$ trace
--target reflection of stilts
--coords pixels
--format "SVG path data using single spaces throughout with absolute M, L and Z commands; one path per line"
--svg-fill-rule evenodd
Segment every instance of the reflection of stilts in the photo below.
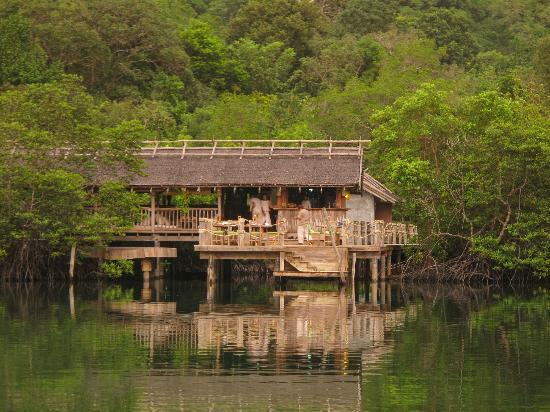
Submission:
M 141 296 L 143 301 L 150 301 L 151 299 L 150 279 L 150 275 L 152 270 L 152 259 L 141 259 L 141 267 L 143 274 L 143 284 Z
M 391 283 L 381 282 L 379 286 L 380 288 L 380 303 L 383 307 L 383 309 L 387 311 L 391 310 Z
M 370 288 L 369 303 L 376 305 L 378 304 L 378 283 L 376 282 L 371 282 L 370 284 Z
M 161 299 L 161 291 L 165 290 L 164 289 L 164 279 L 161 275 L 161 277 L 157 277 L 154 281 L 155 299 L 158 303 Z
M 75 310 L 74 291 L 74 285 L 72 281 L 71 282 L 69 286 L 69 295 L 70 313 L 72 318 L 74 319 L 75 317 Z
M 218 279 L 219 266 L 219 262 L 212 257 L 210 257 L 208 261 L 207 274 L 207 302 L 211 304 L 211 303 L 215 303 L 216 299 Z

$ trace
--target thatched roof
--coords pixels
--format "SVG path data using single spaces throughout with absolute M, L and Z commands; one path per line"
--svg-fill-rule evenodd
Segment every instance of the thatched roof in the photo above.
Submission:
M 143 149 L 138 155 L 144 162 L 144 175 L 131 177 L 130 185 L 134 187 L 210 187 L 257 186 L 268 187 L 289 186 L 362 188 L 385 201 L 395 202 L 395 198 L 388 189 L 368 175 L 362 177 L 362 152 L 354 148 L 335 148 L 329 152 L 326 148 L 248 148 L 244 151 L 237 147 L 232 148 L 225 147 L 214 150 L 203 148 L 188 148 L 184 151 L 178 148 Z
M 364 172 L 363 175 L 362 190 L 368 192 L 382 200 L 382 201 L 394 204 L 397 200 L 397 198 L 393 192 L 392 192 L 385 186 L 366 172 Z
M 242 158 L 240 149 L 219 148 L 213 157 L 210 150 L 189 148 L 182 159 L 181 150 L 163 150 L 153 155 L 149 152 L 140 153 L 145 165 L 145 176 L 135 176 L 130 183 L 135 186 L 186 186 L 190 187 L 203 186 L 348 186 L 357 186 L 360 180 L 361 166 L 361 157 L 354 153 L 333 155 L 329 158 L 325 151 L 312 149 L 304 150 L 301 156 L 297 149 L 279 149 L 270 154 L 269 149 L 248 149 Z

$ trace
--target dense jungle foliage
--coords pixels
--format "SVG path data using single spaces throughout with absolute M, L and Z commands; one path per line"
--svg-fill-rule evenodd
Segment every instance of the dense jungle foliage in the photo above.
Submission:
M 508 275 L 521 272 L 543 277 L 550 275 L 550 144 L 549 129 L 550 53 L 550 3 L 542 0 L 4 0 L 0 6 L 0 224 L 0 254 L 6 272 L 29 278 L 67 252 L 74 241 L 87 247 L 103 243 L 131 223 L 132 209 L 140 200 L 115 181 L 92 193 L 85 191 L 82 183 L 98 169 L 123 162 L 132 168 L 140 166 L 126 153 L 147 138 L 294 138 L 373 139 L 365 167 L 400 197 L 395 218 L 417 222 L 425 242 L 420 258 L 426 263 L 456 258 L 473 259 Z M 102 212 L 95 215 L 86 212 L 91 206 Z M 59 148 L 66 150 L 59 156 L 50 156 Z

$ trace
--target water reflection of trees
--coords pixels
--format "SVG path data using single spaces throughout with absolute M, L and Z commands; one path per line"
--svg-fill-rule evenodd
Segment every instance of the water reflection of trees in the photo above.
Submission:
M 97 288 L 84 285 L 78 290 L 82 292 L 75 300 L 74 289 L 66 285 L 42 283 L 3 283 L 0 288 L 0 410 L 12 411 L 21 410 L 117 410 L 130 409 L 136 405 L 136 394 L 133 387 L 123 380 L 125 371 L 145 366 L 147 359 L 147 354 L 134 339 L 132 329 L 113 324 L 107 316 L 97 308 Z M 101 369 L 103 365 L 110 365 L 99 380 L 89 371 Z M 73 310 L 78 309 L 78 320 L 71 313 L 71 300 Z
M 417 314 L 417 320 L 404 330 L 395 334 L 391 357 L 386 362 L 375 367 L 365 378 L 362 385 L 362 404 L 364 409 L 413 410 L 516 410 L 522 409 L 543 410 L 550 400 L 548 393 L 550 357 L 548 343 L 550 339 L 548 291 L 542 288 L 533 288 L 510 290 L 486 286 L 468 287 L 460 285 L 416 285 L 404 291 L 406 300 L 423 299 Z

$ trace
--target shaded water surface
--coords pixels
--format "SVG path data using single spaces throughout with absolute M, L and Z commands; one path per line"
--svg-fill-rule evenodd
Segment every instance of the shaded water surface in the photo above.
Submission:
M 265 282 L 231 282 L 208 288 L 204 281 L 177 281 L 169 279 L 153 281 L 146 291 L 141 284 L 116 285 L 78 284 L 73 288 L 66 285 L 2 285 L 0 291 L 0 410 L 158 411 L 173 410 L 293 410 L 310 411 L 325 410 L 466 410 L 550 410 L 550 348 L 549 291 L 539 286 L 520 290 L 503 290 L 491 287 L 470 288 L 457 286 L 362 284 L 344 290 L 331 283 L 297 282 L 287 284 L 283 290 Z

